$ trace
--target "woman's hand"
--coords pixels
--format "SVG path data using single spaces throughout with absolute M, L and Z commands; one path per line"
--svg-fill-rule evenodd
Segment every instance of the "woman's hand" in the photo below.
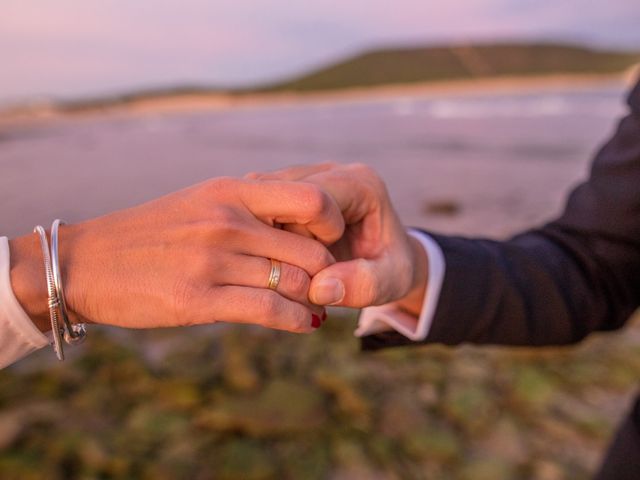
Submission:
M 328 267 L 313 277 L 310 289 L 310 300 L 321 305 L 339 305 L 351 307 L 363 307 L 397 301 L 406 309 L 417 315 L 421 309 L 427 281 L 428 264 L 426 255 L 421 245 L 406 233 L 392 205 L 383 181 L 374 170 L 364 164 L 353 164 L 345 165 L 327 163 L 314 165 L 294 167 L 266 174 L 254 173 L 246 177 L 252 179 L 308 182 L 320 187 L 332 196 L 341 209 L 346 225 L 345 234 L 336 244 L 330 247 L 338 262 Z M 284 227 L 303 235 L 312 235 L 302 225 L 290 225 Z
M 340 210 L 328 195 L 312 184 L 276 181 L 266 182 L 222 178 L 208 181 L 139 206 L 82 223 L 60 227 L 60 259 L 68 309 L 75 320 L 133 328 L 181 326 L 221 321 L 258 324 L 266 327 L 297 332 L 310 332 L 323 311 L 308 301 L 309 278 L 336 261 L 324 245 L 333 243 L 343 235 L 344 223 Z M 13 289 L 21 304 L 42 330 L 48 330 L 47 301 L 43 263 L 36 235 L 11 240 L 11 277 Z M 266 288 L 271 267 L 270 258 L 282 261 L 282 277 L 276 292 Z M 314 238 L 305 237 L 273 227 L 285 223 L 302 225 Z

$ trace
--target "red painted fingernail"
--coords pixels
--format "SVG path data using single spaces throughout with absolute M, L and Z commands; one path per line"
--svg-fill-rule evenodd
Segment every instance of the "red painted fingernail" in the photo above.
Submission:
M 311 326 L 314 328 L 319 328 L 321 325 L 321 320 L 319 316 L 314 314 L 312 314 L 312 319 Z
M 327 314 L 326 310 L 323 310 L 322 316 L 321 318 L 323 322 L 327 319 Z

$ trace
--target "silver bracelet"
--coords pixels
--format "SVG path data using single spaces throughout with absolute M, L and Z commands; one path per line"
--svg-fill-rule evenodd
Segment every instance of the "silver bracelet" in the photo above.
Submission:
M 34 232 L 38 234 L 44 259 L 45 271 L 48 296 L 48 303 L 53 339 L 53 347 L 57 357 L 60 361 L 64 360 L 64 355 L 61 338 L 61 331 L 58 320 L 58 301 L 53 276 L 49 246 L 46 233 L 43 227 L 39 225 L 35 227 Z
M 69 344 L 80 344 L 86 337 L 86 327 L 84 323 L 72 324 L 69 319 L 64 292 L 61 272 L 59 264 L 59 259 L 58 248 L 59 226 L 64 224 L 63 220 L 57 219 L 53 222 L 51 229 L 51 261 L 54 285 L 58 302 L 58 309 L 61 317 L 64 323 L 64 339 Z

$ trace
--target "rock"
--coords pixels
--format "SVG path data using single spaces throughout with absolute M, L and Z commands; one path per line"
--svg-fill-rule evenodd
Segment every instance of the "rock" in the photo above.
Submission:
M 201 395 L 197 386 L 192 381 L 176 378 L 172 378 L 159 384 L 156 390 L 157 400 L 158 404 L 169 409 L 173 409 L 181 411 L 187 411 L 196 408 L 201 402 Z
M 423 212 L 427 215 L 449 216 L 453 216 L 458 215 L 461 211 L 462 207 L 460 203 L 455 200 L 451 199 L 441 199 L 437 200 L 432 200 L 425 202 L 423 208 Z
M 562 468 L 558 465 L 550 461 L 546 460 L 541 460 L 536 462 L 533 466 L 533 477 L 537 480 L 564 480 L 567 478 L 564 473 Z
M 78 454 L 85 468 L 95 472 L 105 468 L 109 462 L 109 455 L 103 446 L 94 438 L 89 437 L 81 443 L 78 449 Z
M 257 390 L 260 385 L 260 377 L 252 363 L 251 356 L 251 352 L 247 350 L 247 346 L 239 342 L 240 341 L 228 336 L 228 341 L 225 343 L 223 353 L 223 377 L 228 386 L 236 391 L 245 392 L 252 392 Z
M 252 436 L 260 437 L 274 435 L 281 435 L 315 430 L 323 425 L 327 417 L 325 398 L 311 387 L 290 381 L 276 380 L 266 386 L 264 390 L 257 395 L 245 396 L 228 396 L 219 401 L 217 405 L 201 414 L 196 420 L 196 425 L 222 432 L 242 432 Z
M 0 451 L 10 447 L 19 437 L 26 428 L 21 412 L 11 411 L 0 413 Z
M 144 404 L 133 410 L 127 419 L 125 428 L 118 437 L 121 447 L 125 447 L 126 442 L 130 443 L 129 449 L 133 455 L 143 456 L 147 454 L 165 442 L 169 442 L 174 438 L 180 439 L 189 429 L 190 421 L 188 416 L 174 412 L 163 410 L 153 404 Z
M 375 460 L 377 464 L 390 466 L 390 468 L 394 468 L 397 455 L 397 441 L 396 441 L 384 435 L 376 434 L 368 438 L 367 446 Z
M 474 451 L 479 452 L 485 457 L 500 458 L 506 460 L 513 464 L 521 464 L 527 461 L 529 456 L 529 449 L 523 434 L 509 418 L 503 417 L 498 420 L 489 430 L 485 436 L 474 439 L 473 446 Z
M 329 458 L 329 452 L 326 443 L 319 440 L 313 442 L 301 441 L 298 437 L 284 443 L 279 443 L 275 448 L 283 474 L 280 478 L 312 480 L 323 480 L 327 478 L 327 471 L 330 465 Z
M 517 474 L 517 470 L 508 462 L 500 458 L 482 458 L 469 461 L 461 470 L 459 476 L 460 480 L 512 480 L 518 478 L 522 478 L 522 476 Z
M 511 399 L 518 407 L 526 409 L 532 409 L 538 411 L 542 409 L 549 404 L 556 389 L 555 383 L 548 374 L 544 374 L 540 369 L 533 366 L 521 366 L 513 372 L 511 387 Z
M 372 480 L 384 478 L 383 474 L 368 460 L 364 450 L 360 444 L 352 439 L 337 439 L 332 448 L 334 459 L 335 469 L 329 477 L 336 480 L 360 480 Z
M 419 380 L 425 384 L 438 385 L 442 383 L 447 378 L 447 363 L 449 355 L 434 355 L 438 352 L 437 348 L 435 351 L 430 348 L 429 352 L 430 356 L 425 358 L 421 358 L 419 364 L 417 365 L 418 369 L 417 375 Z
M 317 385 L 326 392 L 334 396 L 339 412 L 345 416 L 346 420 L 360 427 L 366 428 L 369 424 L 371 419 L 371 408 L 369 403 L 358 391 L 352 380 L 335 372 L 326 370 L 317 372 L 314 376 L 314 380 Z
M 210 472 L 212 477 L 222 480 L 262 480 L 275 478 L 276 468 L 274 464 L 274 460 L 263 446 L 250 440 L 235 440 L 225 444 L 217 451 L 215 456 L 219 459 L 215 471 Z
M 33 423 L 38 422 L 47 422 L 54 421 L 59 418 L 60 406 L 53 402 L 40 402 L 18 406 L 12 409 L 0 413 L 0 451 L 11 446 L 19 439 L 22 434 L 26 432 Z
M 485 384 L 492 378 L 492 370 L 489 366 L 485 355 L 483 355 L 474 350 L 470 350 L 470 347 L 461 347 L 462 349 L 459 356 L 451 363 L 447 371 L 447 379 L 450 381 L 455 380 L 462 383 Z
M 426 414 L 416 396 L 410 390 L 405 389 L 397 391 L 385 398 L 381 408 L 379 424 L 379 429 L 382 434 L 392 439 L 400 439 L 410 435 L 417 431 L 425 431 L 429 428 L 426 419 Z
M 459 427 L 472 434 L 480 433 L 485 430 L 492 424 L 497 413 L 497 408 L 495 404 L 495 399 L 491 391 L 487 387 L 480 384 L 470 384 L 454 382 L 447 385 L 441 408 L 444 414 Z
M 565 394 L 556 394 L 553 405 L 555 413 L 567 420 L 586 436 L 602 440 L 608 439 L 611 433 L 612 425 L 602 417 L 597 407 L 587 404 L 581 400 Z
M 462 445 L 454 433 L 444 427 L 434 427 L 432 426 L 425 430 L 413 432 L 412 434 L 406 436 L 402 443 L 406 453 L 414 459 L 423 461 L 427 459 L 431 461 L 435 461 L 439 463 L 449 463 L 461 456 Z
M 437 389 L 434 385 L 430 384 L 419 385 L 417 392 L 417 397 L 422 404 L 427 407 L 432 407 L 437 405 L 440 397 L 439 393 Z

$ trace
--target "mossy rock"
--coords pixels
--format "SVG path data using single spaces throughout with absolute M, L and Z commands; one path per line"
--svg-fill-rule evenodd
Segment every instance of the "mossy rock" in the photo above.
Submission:
M 415 393 L 411 390 L 405 388 L 397 391 L 386 397 L 380 411 L 379 427 L 379 431 L 389 438 L 396 439 L 401 439 L 412 435 L 416 432 L 426 430 L 429 426 L 427 420 L 425 411 L 422 407 Z
M 529 459 L 530 453 L 530 448 L 526 433 L 522 432 L 514 420 L 503 412 L 503 414 L 491 427 L 485 434 L 473 439 L 470 445 L 474 452 L 478 453 L 485 457 L 496 458 L 500 458 L 516 465 L 524 464 Z
M 342 438 L 333 443 L 332 448 L 335 470 L 332 474 L 331 478 L 360 479 L 376 478 L 376 472 L 377 468 L 369 458 L 363 444 L 359 440 L 352 438 Z
M 459 427 L 468 433 L 473 434 L 479 433 L 487 429 L 493 422 L 497 414 L 497 407 L 494 394 L 487 386 L 480 384 L 468 384 L 457 382 L 447 385 L 441 408 L 446 417 L 452 421 Z
M 507 461 L 500 458 L 484 458 L 469 461 L 461 470 L 458 478 L 461 480 L 512 480 L 518 478 L 522 478 L 517 469 Z
M 196 420 L 196 424 L 202 427 L 224 432 L 240 432 L 257 437 L 289 434 L 312 431 L 321 427 L 327 419 L 327 414 L 324 396 L 312 387 L 291 381 L 281 380 L 275 380 L 269 384 L 258 394 L 254 396 L 229 396 L 218 402 L 216 406 L 201 414 Z
M 511 399 L 515 404 L 519 408 L 538 411 L 545 408 L 551 401 L 556 388 L 556 383 L 549 374 L 534 366 L 520 366 L 512 373 L 511 392 Z
M 141 406 L 132 411 L 125 424 L 114 440 L 114 444 L 124 450 L 129 450 L 138 456 L 149 454 L 164 443 L 181 438 L 188 433 L 190 426 L 190 419 L 186 415 L 159 409 L 154 405 Z
M 448 463 L 452 462 L 461 455 L 462 450 L 462 446 L 460 441 L 454 432 L 443 427 L 435 428 L 431 427 L 423 431 L 419 431 L 407 436 L 402 442 L 404 451 L 413 459 L 423 461 L 427 460 L 439 463 Z
M 215 478 L 221 480 L 263 480 L 276 478 L 277 469 L 273 457 L 265 447 L 253 441 L 245 439 L 238 439 L 222 445 L 216 453 L 217 463 L 217 467 L 209 475 L 205 474 L 202 478 Z
M 314 376 L 314 381 L 317 386 L 334 397 L 338 412 L 344 415 L 346 420 L 357 426 L 364 427 L 368 426 L 371 420 L 371 406 L 369 400 L 360 393 L 354 380 L 345 375 L 329 370 L 320 370 Z
M 190 381 L 178 378 L 172 378 L 159 383 L 156 389 L 157 403 L 168 409 L 174 409 L 180 411 L 187 411 L 195 409 L 203 400 L 197 385 Z
M 327 444 L 319 437 L 310 436 L 303 438 L 298 437 L 283 444 L 276 445 L 272 450 L 277 456 L 279 460 L 279 464 L 282 468 L 284 478 L 292 479 L 321 480 L 327 478 L 327 472 L 330 465 L 329 452 Z
M 223 377 L 227 385 L 232 389 L 241 392 L 252 392 L 257 390 L 260 385 L 260 376 L 253 364 L 250 351 L 238 341 L 230 341 L 225 344 L 223 358 Z

